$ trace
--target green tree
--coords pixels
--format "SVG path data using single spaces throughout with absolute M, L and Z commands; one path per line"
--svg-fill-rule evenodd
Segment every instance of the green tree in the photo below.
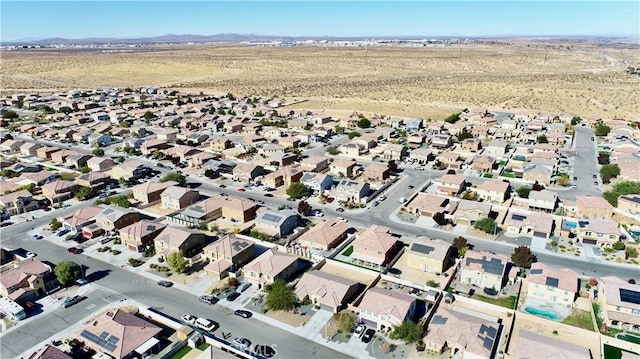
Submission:
M 92 153 L 94 156 L 100 157 L 104 156 L 105 153 L 103 149 L 99 148 L 97 148 L 93 150 Z
M 459 113 L 456 113 L 452 114 L 443 120 L 446 122 L 452 124 L 458 121 L 459 119 Z
M 105 198 L 105 202 L 124 208 L 128 208 L 132 205 L 131 204 L 125 195 L 120 195 L 116 196 Z
M 537 143 L 544 144 L 550 143 L 549 142 L 547 138 L 544 134 L 537 137 Z
M 49 224 L 52 231 L 55 231 L 61 227 L 62 227 L 62 223 L 56 218 L 53 218 L 50 222 Z
M 175 251 L 170 253 L 169 254 L 167 260 L 167 264 L 172 271 L 176 273 L 183 273 L 187 266 L 187 260 L 185 259 L 182 251 Z
M 9 169 L 3 169 L 0 171 L 0 175 L 3 177 L 8 178 L 12 178 L 17 177 L 20 175 L 19 173 Z
M 185 186 L 186 184 L 186 180 L 185 176 L 177 172 L 173 172 L 166 175 L 160 179 L 160 182 L 164 182 L 173 181 L 178 182 L 179 186 Z
M 305 185 L 303 183 L 299 182 L 294 182 L 287 188 L 286 193 L 287 195 L 292 198 L 299 199 L 303 197 L 308 195 L 309 191 Z
M 487 233 L 491 233 L 492 234 L 497 232 L 497 224 L 494 219 L 487 217 L 486 217 L 474 223 L 474 227 Z
M 87 166 L 86 165 L 78 169 L 82 174 L 85 174 L 91 172 L 91 169 Z
M 119 126 L 123 128 L 127 128 L 131 127 L 131 123 L 130 122 L 126 120 L 123 120 L 119 122 Z
M 514 249 L 514 252 L 511 256 L 512 263 L 517 266 L 523 268 L 530 268 L 532 264 L 535 260 L 535 256 L 532 252 L 529 247 L 525 246 L 519 246 Z
M 345 133 L 345 129 L 344 127 L 336 126 L 335 129 L 336 134 L 337 134 L 341 135 Z
M 350 140 L 356 137 L 360 137 L 362 135 L 359 132 L 353 131 L 348 134 L 348 137 Z
M 271 284 L 266 286 L 265 289 L 267 293 L 266 302 L 267 308 L 270 310 L 278 311 L 282 310 L 285 311 L 293 309 L 296 301 L 295 295 L 290 287 L 281 279 L 277 279 Z
M 360 128 L 365 129 L 371 127 L 371 121 L 364 117 L 357 121 L 357 127 Z
M 152 158 L 156 160 L 163 159 L 165 156 L 165 154 L 159 151 L 155 151 L 152 155 Z
M 356 321 L 354 316 L 349 313 L 345 312 L 341 313 L 338 319 L 338 328 L 344 333 L 349 333 L 353 332 L 355 325 Z
M 613 249 L 616 250 L 621 250 L 625 249 L 625 243 L 620 240 L 619 240 L 613 244 Z
M 424 332 L 424 328 L 418 324 L 411 321 L 405 321 L 405 322 L 395 327 L 391 333 L 390 338 L 394 340 L 404 340 L 406 344 L 411 344 L 420 342 L 422 338 Z
M 627 246 L 625 249 L 625 255 L 627 259 L 634 259 L 638 257 L 638 249 L 634 248 L 636 247 Z
M 325 151 L 331 155 L 338 155 L 340 153 L 338 149 L 334 146 L 329 146 Z
M 95 195 L 95 192 L 93 188 L 89 187 L 82 186 L 76 191 L 75 196 L 78 200 L 85 200 L 91 198 Z
M 473 138 L 473 135 L 469 132 L 465 130 L 461 131 L 456 137 L 459 142 L 465 141 L 464 140 L 469 138 Z
M 612 206 L 617 207 L 618 203 L 618 199 L 619 195 L 614 191 L 607 191 L 603 193 L 603 198 L 609 202 Z
M 565 187 L 569 185 L 570 181 L 570 180 L 568 176 L 559 176 L 556 181 L 556 183 L 560 186 L 561 186 Z
M 529 198 L 529 195 L 532 189 L 530 187 L 524 186 L 520 186 L 516 191 L 517 194 L 522 198 Z
M 3 113 L 2 114 L 2 118 L 5 119 L 16 119 L 20 116 L 14 111 L 10 110 Z
M 60 285 L 65 286 L 69 285 L 75 282 L 79 278 L 80 274 L 80 268 L 78 264 L 74 262 L 66 260 L 58 263 L 55 267 L 54 273 Z
M 609 164 L 607 165 L 603 165 L 600 170 L 600 172 L 602 179 L 603 183 L 609 183 L 611 178 L 615 178 L 620 175 L 620 169 L 618 165 L 616 164 Z
M 143 116 L 145 120 L 150 120 L 156 117 L 151 111 L 146 111 Z
M 598 125 L 595 129 L 595 132 L 596 136 L 607 136 L 611 130 L 611 129 L 609 126 L 600 124 L 602 125 Z
M 298 212 L 300 215 L 307 216 L 311 213 L 312 209 L 312 208 L 308 202 L 304 201 L 300 201 L 298 204 Z
M 571 125 L 574 126 L 581 122 L 583 120 L 580 117 L 576 116 L 574 116 L 571 121 Z
M 461 236 L 458 236 L 454 238 L 452 244 L 453 247 L 459 250 L 464 248 L 468 246 L 468 242 L 467 239 Z

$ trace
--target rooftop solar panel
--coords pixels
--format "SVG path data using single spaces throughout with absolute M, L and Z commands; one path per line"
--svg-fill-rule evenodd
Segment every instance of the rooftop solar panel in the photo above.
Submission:
M 515 214 L 513 214 L 512 217 L 512 219 L 518 221 L 522 221 L 526 219 L 526 216 Z
M 551 286 L 557 288 L 559 283 L 559 280 L 556 278 L 551 277 L 547 277 L 546 280 L 546 284 L 547 286 Z
M 624 302 L 636 304 L 640 304 L 640 292 L 631 290 L 625 289 L 620 288 L 619 292 L 620 294 L 620 299 Z
M 530 274 L 542 274 L 543 270 L 542 272 L 542 269 L 532 269 L 530 272 Z
M 413 243 L 411 247 L 411 251 L 424 254 L 428 254 L 427 255 L 434 250 L 434 248 L 429 246 L 424 245 L 417 243 Z
M 262 216 L 263 221 L 264 220 L 270 222 L 278 223 L 282 218 L 281 216 L 277 216 L 269 213 L 267 213 Z
M 447 320 L 447 318 L 439 315 L 435 315 L 432 320 L 432 324 L 442 325 L 446 324 Z

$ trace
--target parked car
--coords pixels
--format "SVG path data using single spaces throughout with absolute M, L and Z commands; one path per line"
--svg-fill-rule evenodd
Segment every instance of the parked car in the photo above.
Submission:
M 346 220 L 346 219 L 342 217 L 338 217 L 336 220 L 340 222 L 348 222 L 348 220 Z
M 157 282 L 157 284 L 163 287 L 172 287 L 173 285 L 173 283 L 169 281 L 163 280 L 161 280 Z
M 237 299 L 240 295 L 240 293 L 238 292 L 234 292 L 230 294 L 229 294 L 226 299 L 229 301 L 233 301 Z
M 83 251 L 83 249 L 79 247 L 70 247 L 69 249 L 68 247 L 68 252 L 74 254 L 81 254 Z
M 593 179 L 597 179 L 597 175 L 595 174 L 591 177 L 593 177 Z
M 242 286 L 240 286 L 240 291 L 241 293 L 247 290 L 252 284 L 247 282 L 247 283 L 242 284 Z
M 195 326 L 199 328 L 208 332 L 211 332 L 215 330 L 219 325 L 218 323 L 212 320 L 203 318 L 197 318 L 195 322 Z
M 374 201 L 373 203 L 373 207 L 377 207 L 380 203 L 379 201 Z
M 413 185 L 409 185 L 408 188 L 408 189 L 412 189 L 415 187 Z
M 194 325 L 195 323 L 198 318 L 194 316 L 188 314 L 184 314 L 181 318 L 183 322 L 188 323 L 186 324 Z
M 358 338 L 360 338 L 364 333 L 366 329 L 366 326 L 362 324 L 358 324 L 354 332 L 354 336 Z
M 247 191 L 243 188 L 241 187 L 236 190 L 240 192 L 244 192 Z
M 575 181 L 579 180 L 578 179 L 578 178 L 574 176 L 573 179 Z
M 375 334 L 375 330 L 370 328 L 365 331 L 364 334 L 361 339 L 363 343 L 369 343 Z
M 338 212 L 344 212 L 344 209 L 341 207 L 339 207 L 335 210 Z
M 215 297 L 211 295 L 203 295 L 199 297 L 199 301 L 212 305 L 218 302 L 218 298 Z
M 34 239 L 39 240 L 37 239 L 41 239 L 44 237 L 41 235 L 37 234 L 33 234 L 32 237 Z
M 334 200 L 335 199 L 330 197 L 326 199 L 326 203 L 332 203 Z
M 76 295 L 71 297 L 66 297 L 64 301 L 63 301 L 61 305 L 63 308 L 67 308 L 79 302 L 84 298 L 78 295 Z
M 243 318 L 250 318 L 252 315 L 253 314 L 249 311 L 243 310 L 236 310 L 234 313 L 234 314 Z
M 266 197 L 273 197 L 273 194 L 269 193 L 263 195 Z
M 225 188 L 228 187 L 224 184 L 220 184 L 219 187 L 221 188 Z
M 70 230 L 65 228 L 61 230 L 56 233 L 56 236 L 61 237 L 70 232 Z
M 105 244 L 115 239 L 113 238 L 115 237 L 105 237 L 100 240 L 100 244 Z
M 235 338 L 233 342 L 239 347 L 246 350 L 246 349 L 250 348 L 251 344 L 251 341 L 246 338 Z

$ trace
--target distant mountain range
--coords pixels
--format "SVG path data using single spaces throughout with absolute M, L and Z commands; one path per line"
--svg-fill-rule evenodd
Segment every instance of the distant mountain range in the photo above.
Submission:
M 78 38 L 74 39 L 66 38 L 27 38 L 10 41 L 2 41 L 1 45 L 57 45 L 124 44 L 155 44 L 178 43 L 230 43 L 270 41 L 303 41 L 308 40 L 323 41 L 354 41 L 370 39 L 385 40 L 405 40 L 466 38 L 473 39 L 504 39 L 511 38 L 550 39 L 569 39 L 573 40 L 580 39 L 585 40 L 623 38 L 634 37 L 634 35 L 612 35 L 568 36 L 511 36 L 507 35 L 499 36 L 466 36 L 462 35 L 452 36 L 380 36 L 358 37 L 316 36 L 276 36 L 270 35 L 248 34 L 221 33 L 210 35 L 173 34 L 151 37 L 129 38 Z

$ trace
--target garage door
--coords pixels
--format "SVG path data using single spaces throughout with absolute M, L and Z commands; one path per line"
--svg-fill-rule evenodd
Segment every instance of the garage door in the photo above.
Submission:
M 543 238 L 547 238 L 546 233 L 540 232 L 534 232 L 533 235 L 534 237 Z
M 373 321 L 366 319 L 362 319 L 362 323 L 364 324 L 368 327 L 373 328 L 377 328 L 377 323 Z
M 321 304 L 320 307 L 320 309 L 328 311 L 332 313 L 334 312 L 334 308 L 324 304 Z
M 583 242 L 583 244 L 595 244 L 593 245 L 597 244 L 597 240 L 593 239 L 584 239 Z

